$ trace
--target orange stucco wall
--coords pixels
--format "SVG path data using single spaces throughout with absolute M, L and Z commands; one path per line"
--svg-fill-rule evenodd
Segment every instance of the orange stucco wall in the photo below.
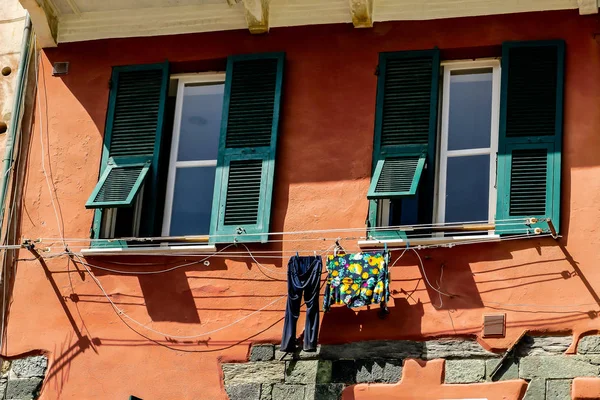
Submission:
M 498 55 L 502 41 L 562 38 L 567 42 L 561 240 L 536 239 L 421 251 L 430 281 L 438 281 L 444 264 L 443 289 L 457 296 L 443 299 L 425 287 L 413 253 L 407 253 L 392 269 L 390 316 L 385 320 L 377 319 L 377 310 L 336 308 L 322 317 L 320 341 L 328 343 L 373 339 L 422 339 L 435 336 L 480 335 L 484 313 L 502 312 L 507 314 L 507 337 L 481 340 L 485 347 L 498 350 L 507 347 L 524 330 L 579 333 L 600 330 L 600 251 L 600 112 L 600 44 L 592 35 L 600 30 L 598 16 L 580 16 L 574 11 L 565 11 L 417 22 L 379 23 L 372 29 L 356 30 L 350 25 L 322 26 L 274 29 L 267 35 L 253 36 L 243 31 L 165 37 L 110 40 L 62 45 L 42 52 L 39 79 L 40 101 L 29 154 L 23 208 L 20 216 L 22 237 L 45 238 L 37 247 L 62 252 L 58 226 L 42 168 L 42 135 L 47 173 L 55 195 L 61 230 L 67 238 L 88 238 L 93 214 L 83 206 L 97 179 L 112 66 L 169 60 L 181 69 L 218 67 L 229 54 L 285 50 L 287 59 L 272 218 L 272 231 L 363 227 L 367 213 L 366 193 L 370 177 L 376 84 L 375 70 L 379 52 L 439 47 L 446 57 L 470 57 Z M 214 331 L 274 301 L 273 305 L 233 326 L 193 339 L 176 341 L 119 318 L 90 277 L 78 272 L 66 257 L 46 260 L 51 280 L 38 261 L 18 262 L 4 354 L 12 356 L 36 350 L 47 352 L 51 362 L 41 398 L 122 399 L 131 394 L 148 399 L 225 399 L 219 364 L 221 360 L 245 360 L 251 342 L 279 342 L 284 308 L 286 261 L 292 252 L 328 249 L 332 241 L 292 241 L 299 236 L 286 236 L 290 241 L 250 247 L 255 251 L 273 250 L 275 258 L 260 257 L 261 268 L 238 247 L 239 256 L 212 258 L 208 267 L 200 263 L 160 275 L 128 276 L 94 270 L 113 302 L 147 327 L 174 335 L 194 335 Z M 117 269 L 149 271 L 198 259 L 167 257 L 113 258 L 109 264 L 98 259 L 89 262 Z M 51 62 L 70 61 L 69 75 L 51 77 Z M 346 250 L 356 250 L 356 240 L 342 240 Z M 116 263 L 156 263 L 161 265 L 125 265 Z M 87 243 L 72 243 L 75 252 Z M 19 257 L 31 257 L 26 250 Z

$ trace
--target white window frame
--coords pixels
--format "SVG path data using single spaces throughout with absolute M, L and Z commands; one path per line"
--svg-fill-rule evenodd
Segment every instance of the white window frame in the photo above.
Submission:
M 162 231 L 162 236 L 169 236 L 174 193 L 175 183 L 176 169 L 180 168 L 206 166 L 217 166 L 217 160 L 183 161 L 177 161 L 180 132 L 185 85 L 191 83 L 208 84 L 212 83 L 216 84 L 221 83 L 225 83 L 226 72 L 212 72 L 208 73 L 184 74 L 171 75 L 171 79 L 178 79 L 177 86 L 176 102 L 169 164 L 163 220 Z
M 443 224 L 445 219 L 447 163 L 449 157 L 480 155 L 490 155 L 489 195 L 488 218 L 488 223 L 493 223 L 495 218 L 497 194 L 497 176 L 496 172 L 497 166 L 499 129 L 500 95 L 500 60 L 496 59 L 461 61 L 442 62 L 443 71 L 442 98 L 442 109 L 441 128 L 438 140 L 438 156 L 436 172 L 436 192 L 434 208 L 434 222 Z M 449 100 L 450 92 L 450 77 L 452 71 L 480 69 L 482 68 L 491 68 L 493 73 L 492 80 L 492 104 L 490 148 L 457 150 L 448 151 Z M 488 232 L 492 235 L 493 231 Z

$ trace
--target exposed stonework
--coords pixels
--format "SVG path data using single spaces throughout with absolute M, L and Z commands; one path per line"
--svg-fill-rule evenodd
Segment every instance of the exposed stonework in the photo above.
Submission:
M 283 352 L 277 349 L 275 350 L 275 354 L 274 358 L 279 361 L 297 360 L 300 359 L 304 360 L 324 358 L 326 359 L 328 357 L 322 357 L 320 353 L 321 347 L 322 346 L 318 346 L 316 350 L 309 352 L 302 350 L 297 350 L 292 353 L 287 352 Z
M 577 348 L 577 352 L 580 354 L 600 354 L 600 336 L 596 335 L 591 336 L 586 336 L 580 339 Z
M 297 361 L 286 361 L 285 378 L 285 382 L 293 384 L 310 384 L 327 383 L 331 382 L 332 370 L 332 365 L 330 360 L 299 360 Z
M 546 400 L 571 400 L 571 379 L 565 380 L 547 380 L 546 387 Z
M 420 358 L 429 360 L 438 358 L 451 359 L 474 358 L 486 358 L 497 357 L 500 355 L 485 350 L 477 341 L 473 340 L 440 339 L 424 342 L 424 346 L 422 354 Z
M 471 383 L 484 381 L 486 373 L 486 365 L 484 360 L 447 360 L 445 366 L 445 383 Z
M 284 381 L 285 363 L 269 362 L 252 362 L 250 363 L 241 363 L 223 364 L 222 367 L 224 374 L 225 385 L 229 385 L 247 383 L 279 383 Z
M 250 355 L 250 361 L 270 361 L 274 359 L 274 355 L 275 353 L 273 345 L 266 344 L 268 345 L 256 345 L 252 347 Z
M 306 386 L 305 391 L 305 400 L 336 400 L 340 397 L 341 393 L 345 386 L 342 384 L 321 384 L 317 385 L 310 385 Z
M 403 363 L 408 359 L 420 359 L 424 360 L 445 359 L 443 382 L 450 385 L 492 382 L 491 374 L 500 360 L 501 354 L 492 353 L 484 349 L 475 340 L 441 339 L 425 342 L 407 341 L 370 341 L 338 345 L 322 345 L 313 353 L 299 351 L 288 354 L 281 352 L 271 345 L 257 345 L 251 349 L 248 363 L 222 364 L 226 389 L 231 399 L 262 400 L 298 399 L 303 400 L 330 400 L 339 399 L 345 387 L 356 384 L 376 384 L 380 383 L 397 384 L 402 379 Z M 600 336 L 588 336 L 580 341 L 577 355 L 564 354 L 572 342 L 571 336 L 551 336 L 533 337 L 525 336 L 517 348 L 515 358 L 508 358 L 492 381 L 513 381 L 523 379 L 529 383 L 523 400 L 552 400 L 569 399 L 574 377 L 600 377 Z
M 576 377 L 595 376 L 600 375 L 600 366 L 591 363 L 575 356 L 532 356 L 525 357 L 520 360 L 519 374 L 520 378 L 527 379 L 539 378 L 554 379 L 571 379 Z
M 506 361 L 499 371 L 498 371 L 493 380 L 498 381 L 510 380 L 515 379 L 519 379 L 519 365 L 518 360 L 511 359 Z M 499 363 L 499 360 L 495 359 L 486 360 L 486 380 L 492 380 L 491 374 Z
M 21 378 L 44 377 L 47 366 L 47 358 L 44 356 L 32 356 L 34 357 L 29 357 L 13 360 L 11 364 L 11 370 L 15 373 L 17 377 Z
M 272 395 L 272 400 L 304 400 L 305 391 L 305 387 L 302 385 L 289 385 L 277 384 L 273 386 Z
M 546 393 L 546 380 L 542 378 L 534 378 L 529 383 L 523 400 L 540 400 L 545 399 Z
M 246 383 L 242 384 L 225 385 L 226 392 L 230 400 L 261 400 L 261 385 L 257 383 Z
M 39 395 L 46 372 L 48 363 L 46 356 L 40 355 L 11 360 L 3 360 L 2 365 L 0 381 L 0 400 L 27 400 L 36 399 Z
M 409 341 L 365 341 L 341 345 L 322 345 L 320 351 L 321 358 L 326 359 L 375 359 L 390 358 L 394 359 L 415 358 L 420 358 L 423 353 L 423 342 Z
M 525 336 L 517 347 L 516 352 L 519 357 L 532 356 L 539 356 L 563 354 L 569 347 L 572 343 L 573 339 L 572 336 L 538 336 L 540 337 Z

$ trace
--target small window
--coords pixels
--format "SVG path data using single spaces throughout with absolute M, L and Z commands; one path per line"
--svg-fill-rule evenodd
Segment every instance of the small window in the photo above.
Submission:
M 498 61 L 473 61 L 471 62 L 449 63 L 443 66 L 441 117 L 441 126 L 438 144 L 437 198 L 435 213 L 435 222 L 446 223 L 493 222 L 496 208 L 496 163 L 498 144 L 498 131 L 500 66 Z
M 162 232 L 163 236 L 209 235 L 217 163 L 223 104 L 225 73 L 217 73 L 178 78 L 175 83 L 177 88 L 175 114 L 171 146 Z

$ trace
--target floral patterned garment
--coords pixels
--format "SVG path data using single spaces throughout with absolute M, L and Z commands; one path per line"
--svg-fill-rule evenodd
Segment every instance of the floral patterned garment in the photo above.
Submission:
M 387 253 L 383 252 L 366 253 L 328 255 L 327 266 L 328 274 L 323 304 L 324 310 L 328 311 L 332 304 L 345 304 L 350 308 L 385 302 L 389 301 L 389 276 L 387 268 Z

